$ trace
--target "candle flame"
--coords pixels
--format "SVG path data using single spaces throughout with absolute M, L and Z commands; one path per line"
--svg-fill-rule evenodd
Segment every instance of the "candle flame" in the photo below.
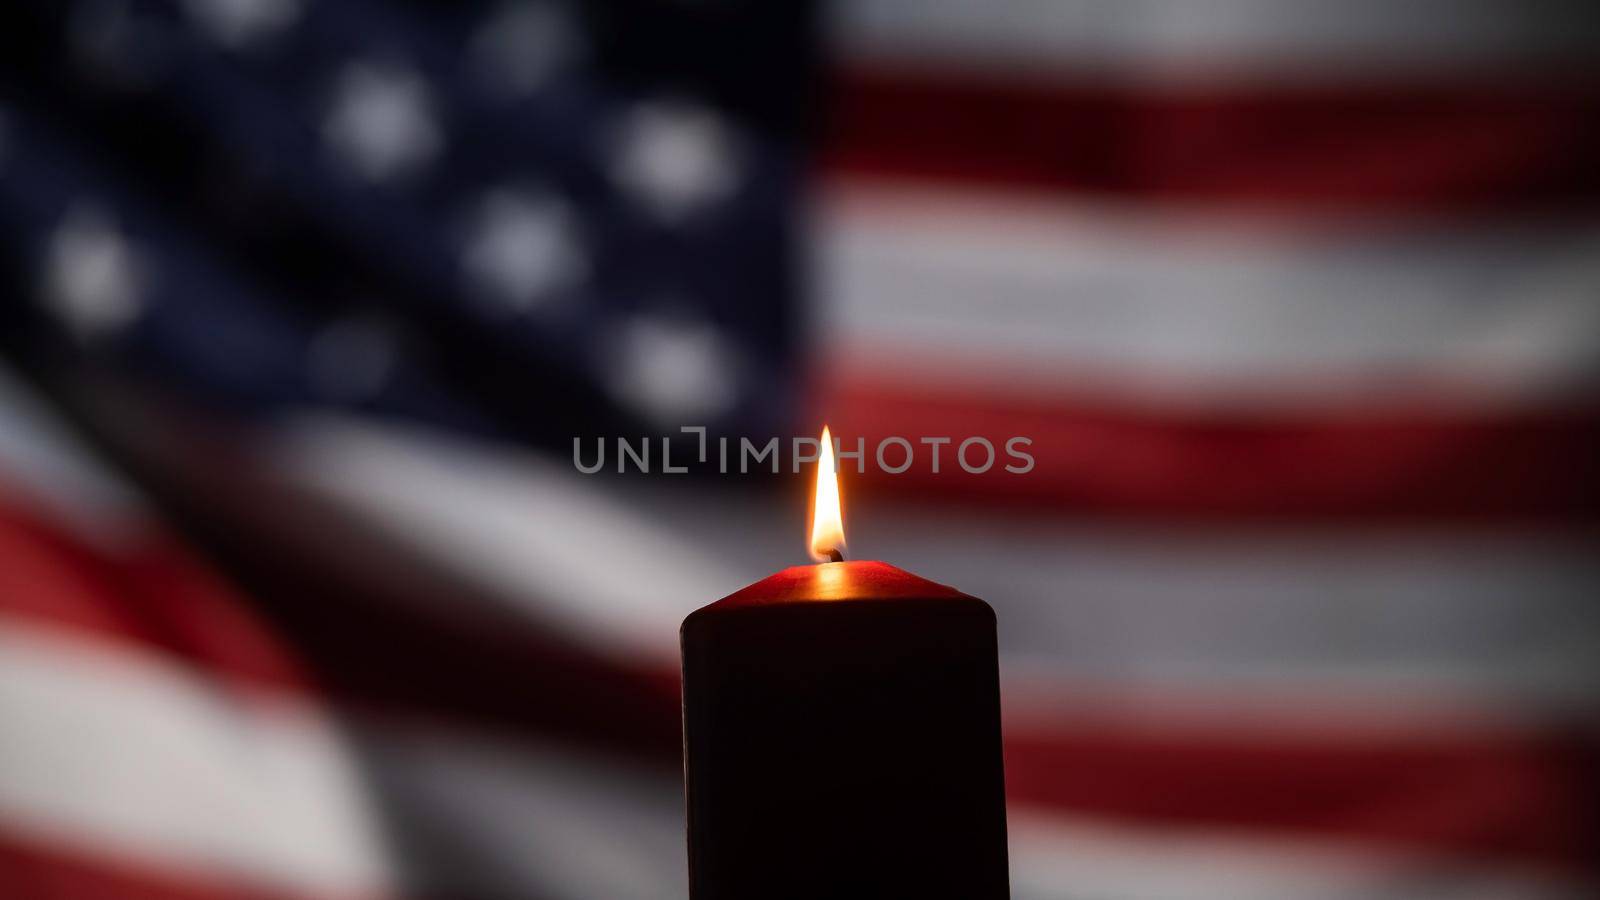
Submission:
M 811 556 L 818 562 L 842 560 L 845 543 L 834 443 L 829 430 L 826 425 L 822 431 L 820 454 L 817 468 L 809 547 Z

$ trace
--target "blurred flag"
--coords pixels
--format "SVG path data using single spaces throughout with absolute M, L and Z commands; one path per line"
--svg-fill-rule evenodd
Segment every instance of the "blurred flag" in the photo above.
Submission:
M 0 378 L 0 893 L 31 897 L 682 897 L 684 888 L 674 635 L 683 614 L 803 557 L 804 508 L 788 479 L 579 475 L 567 458 L 574 435 L 812 433 L 823 416 L 847 440 L 906 436 L 920 455 L 906 474 L 844 471 L 852 547 L 991 600 L 1001 617 L 1014 896 L 1028 898 L 1585 898 L 1595 892 L 1595 699 L 1600 688 L 1595 379 L 1600 309 L 1593 237 L 1599 25 L 1582 4 L 1141 2 L 853 2 L 830 9 L 832 75 L 819 79 L 810 5 L 645 2 L 457 4 L 276 0 L 15 2 L 0 36 L 0 275 L 13 298 L 0 315 L 9 365 Z M 966 475 L 952 454 L 966 437 L 1031 438 L 1032 473 Z M 951 437 L 936 474 L 922 437 Z
M 841 435 L 1030 437 L 1038 468 L 1024 476 L 963 474 L 949 445 L 938 475 L 926 455 L 902 476 L 868 471 L 854 501 L 868 511 L 895 497 L 918 509 L 970 500 L 975 521 L 877 525 L 891 534 L 851 537 L 894 559 L 920 551 L 963 587 L 997 598 L 1009 668 L 1007 742 L 1018 895 L 1071 897 L 1577 896 L 1594 890 L 1595 585 L 1600 334 L 1595 113 L 1600 109 L 1600 19 L 1576 4 L 1151 2 L 981 3 L 871 0 L 839 5 L 840 84 L 825 156 L 818 299 L 826 316 L 818 404 Z

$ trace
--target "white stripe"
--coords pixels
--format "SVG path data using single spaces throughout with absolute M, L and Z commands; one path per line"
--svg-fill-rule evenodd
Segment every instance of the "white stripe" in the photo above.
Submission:
M 851 358 L 868 364 L 885 355 L 944 360 L 908 375 L 939 385 L 945 373 L 965 368 L 1013 386 L 1071 387 L 1065 377 L 1096 377 L 1168 402 L 1273 406 L 1342 398 L 1404 395 L 1405 385 L 1472 385 L 1475 403 L 1558 397 L 1600 372 L 1600 224 L 1459 227 L 1359 227 L 1318 234 L 1298 233 L 1268 219 L 986 199 L 947 191 L 854 187 L 827 210 L 819 224 L 824 347 L 869 348 Z
M 282 698 L 221 689 L 199 674 L 148 655 L 57 630 L 0 619 L 0 818 L 6 830 L 27 834 L 69 853 L 73 849 L 226 879 L 234 878 L 320 896 L 380 893 L 386 888 L 390 869 L 371 808 L 353 761 L 331 723 L 311 707 Z
M 687 613 L 742 586 L 747 581 L 687 535 L 642 522 L 625 501 L 603 492 L 604 476 L 582 476 L 569 460 L 552 461 L 431 433 L 379 427 L 328 417 L 305 419 L 286 432 L 281 458 L 289 477 L 358 513 L 369 516 L 389 534 L 403 537 L 419 555 L 447 568 L 456 576 L 510 599 L 580 642 L 638 663 L 642 654 L 668 664 L 675 662 L 677 628 Z
M 1014 807 L 1010 811 L 1013 894 L 1016 900 L 1069 900 L 1086 897 L 1120 900 L 1325 900 L 1356 897 L 1371 900 L 1573 900 L 1592 896 L 1597 885 L 1571 877 L 1457 859 L 1385 853 L 1379 849 L 1212 830 L 1118 826 L 1106 822 Z
M 852 543 L 928 577 L 986 598 L 995 608 L 1007 672 L 1079 678 L 1131 688 L 1179 685 L 1214 691 L 1320 696 L 1326 690 L 1370 696 L 1378 707 L 1410 693 L 1483 707 L 1562 715 L 1587 708 L 1600 684 L 1600 608 L 1590 601 L 1600 573 L 1590 534 L 1530 535 L 1268 527 L 1170 529 L 982 521 L 965 528 L 957 517 L 880 508 L 852 534 Z
M 1583 3 L 1542 4 L 1508 0 L 1349 0 L 1337 4 L 1311 0 L 882 0 L 846 0 L 833 4 L 839 40 L 848 58 L 867 62 L 912 61 L 954 63 L 966 69 L 1034 69 L 1107 72 L 1125 79 L 1175 78 L 1187 83 L 1212 72 L 1270 74 L 1274 79 L 1331 77 L 1344 80 L 1451 71 L 1473 74 L 1484 66 L 1590 61 L 1600 38 L 1594 17 Z

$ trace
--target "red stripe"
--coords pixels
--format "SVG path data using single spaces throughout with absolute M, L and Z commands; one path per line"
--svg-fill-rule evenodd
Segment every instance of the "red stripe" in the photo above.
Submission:
M 824 168 L 839 173 L 922 178 L 1164 201 L 1194 201 L 1331 211 L 1452 212 L 1594 208 L 1600 194 L 1600 76 L 1592 72 L 1531 79 L 1506 76 L 1466 83 L 1324 86 L 1266 84 L 1187 90 L 1177 87 L 877 66 L 847 68 L 838 78 Z
M 253 884 L 245 878 L 230 878 L 217 873 L 162 868 L 147 863 L 49 846 L 0 830 L 0 896 L 31 900 L 109 900 L 113 898 L 137 898 L 141 900 L 310 900 L 314 896 L 322 900 L 358 900 L 369 895 L 292 892 Z
M 865 437 L 869 459 L 863 475 L 847 460 L 844 470 L 857 500 L 877 494 L 962 501 L 1025 510 L 1216 518 L 1486 519 L 1592 521 L 1600 509 L 1600 409 L 1590 406 L 1562 411 L 1483 413 L 1441 411 L 1337 409 L 1304 413 L 1155 412 L 1064 391 L 950 390 L 933 394 L 897 379 L 850 373 L 819 385 L 816 402 L 842 441 Z M 997 462 L 986 474 L 968 474 L 956 463 L 954 444 L 942 448 L 940 473 L 932 473 L 931 447 L 916 444 L 921 436 L 984 437 L 996 447 Z M 917 446 L 912 468 L 903 474 L 885 474 L 869 457 L 880 440 L 903 436 Z M 1036 468 L 1025 474 L 1006 473 L 1005 442 L 1013 436 L 1029 437 Z M 888 446 L 885 463 L 900 465 L 904 451 Z M 979 446 L 968 457 L 975 467 L 985 460 Z
M 1331 836 L 1463 857 L 1493 857 L 1584 870 L 1595 863 L 1600 831 L 1600 779 L 1596 778 L 1597 748 L 1592 737 L 1446 734 L 1430 739 L 1342 740 L 1325 735 L 1305 741 L 1277 740 L 1260 735 L 1168 736 L 1082 726 L 1057 734 L 1006 734 L 1007 792 L 1012 799 L 1094 816 L 1115 817 L 1139 822 Z
M 155 649 L 205 667 L 220 684 L 234 682 L 314 693 L 306 667 L 251 607 L 200 561 L 154 527 L 122 536 L 116 551 L 92 547 L 11 500 L 0 489 L 0 613 L 45 621 Z

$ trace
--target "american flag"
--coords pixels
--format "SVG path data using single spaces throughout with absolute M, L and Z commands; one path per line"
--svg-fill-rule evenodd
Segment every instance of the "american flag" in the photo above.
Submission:
M 802 478 L 578 473 L 571 442 L 605 436 L 814 434 L 825 418 L 841 438 L 1031 437 L 1034 471 L 971 475 L 921 456 L 907 473 L 843 470 L 851 548 L 988 599 L 1000 617 L 1013 892 L 1016 898 L 1582 898 L 1596 895 L 1600 403 L 1600 168 L 1600 18 L 1581 1 L 859 0 L 831 5 L 650 0 L 474 3 L 280 0 L 12 0 L 0 21 L 0 694 L 0 895 L 33 898 L 672 898 L 686 895 L 675 640 L 684 614 L 804 557 Z

